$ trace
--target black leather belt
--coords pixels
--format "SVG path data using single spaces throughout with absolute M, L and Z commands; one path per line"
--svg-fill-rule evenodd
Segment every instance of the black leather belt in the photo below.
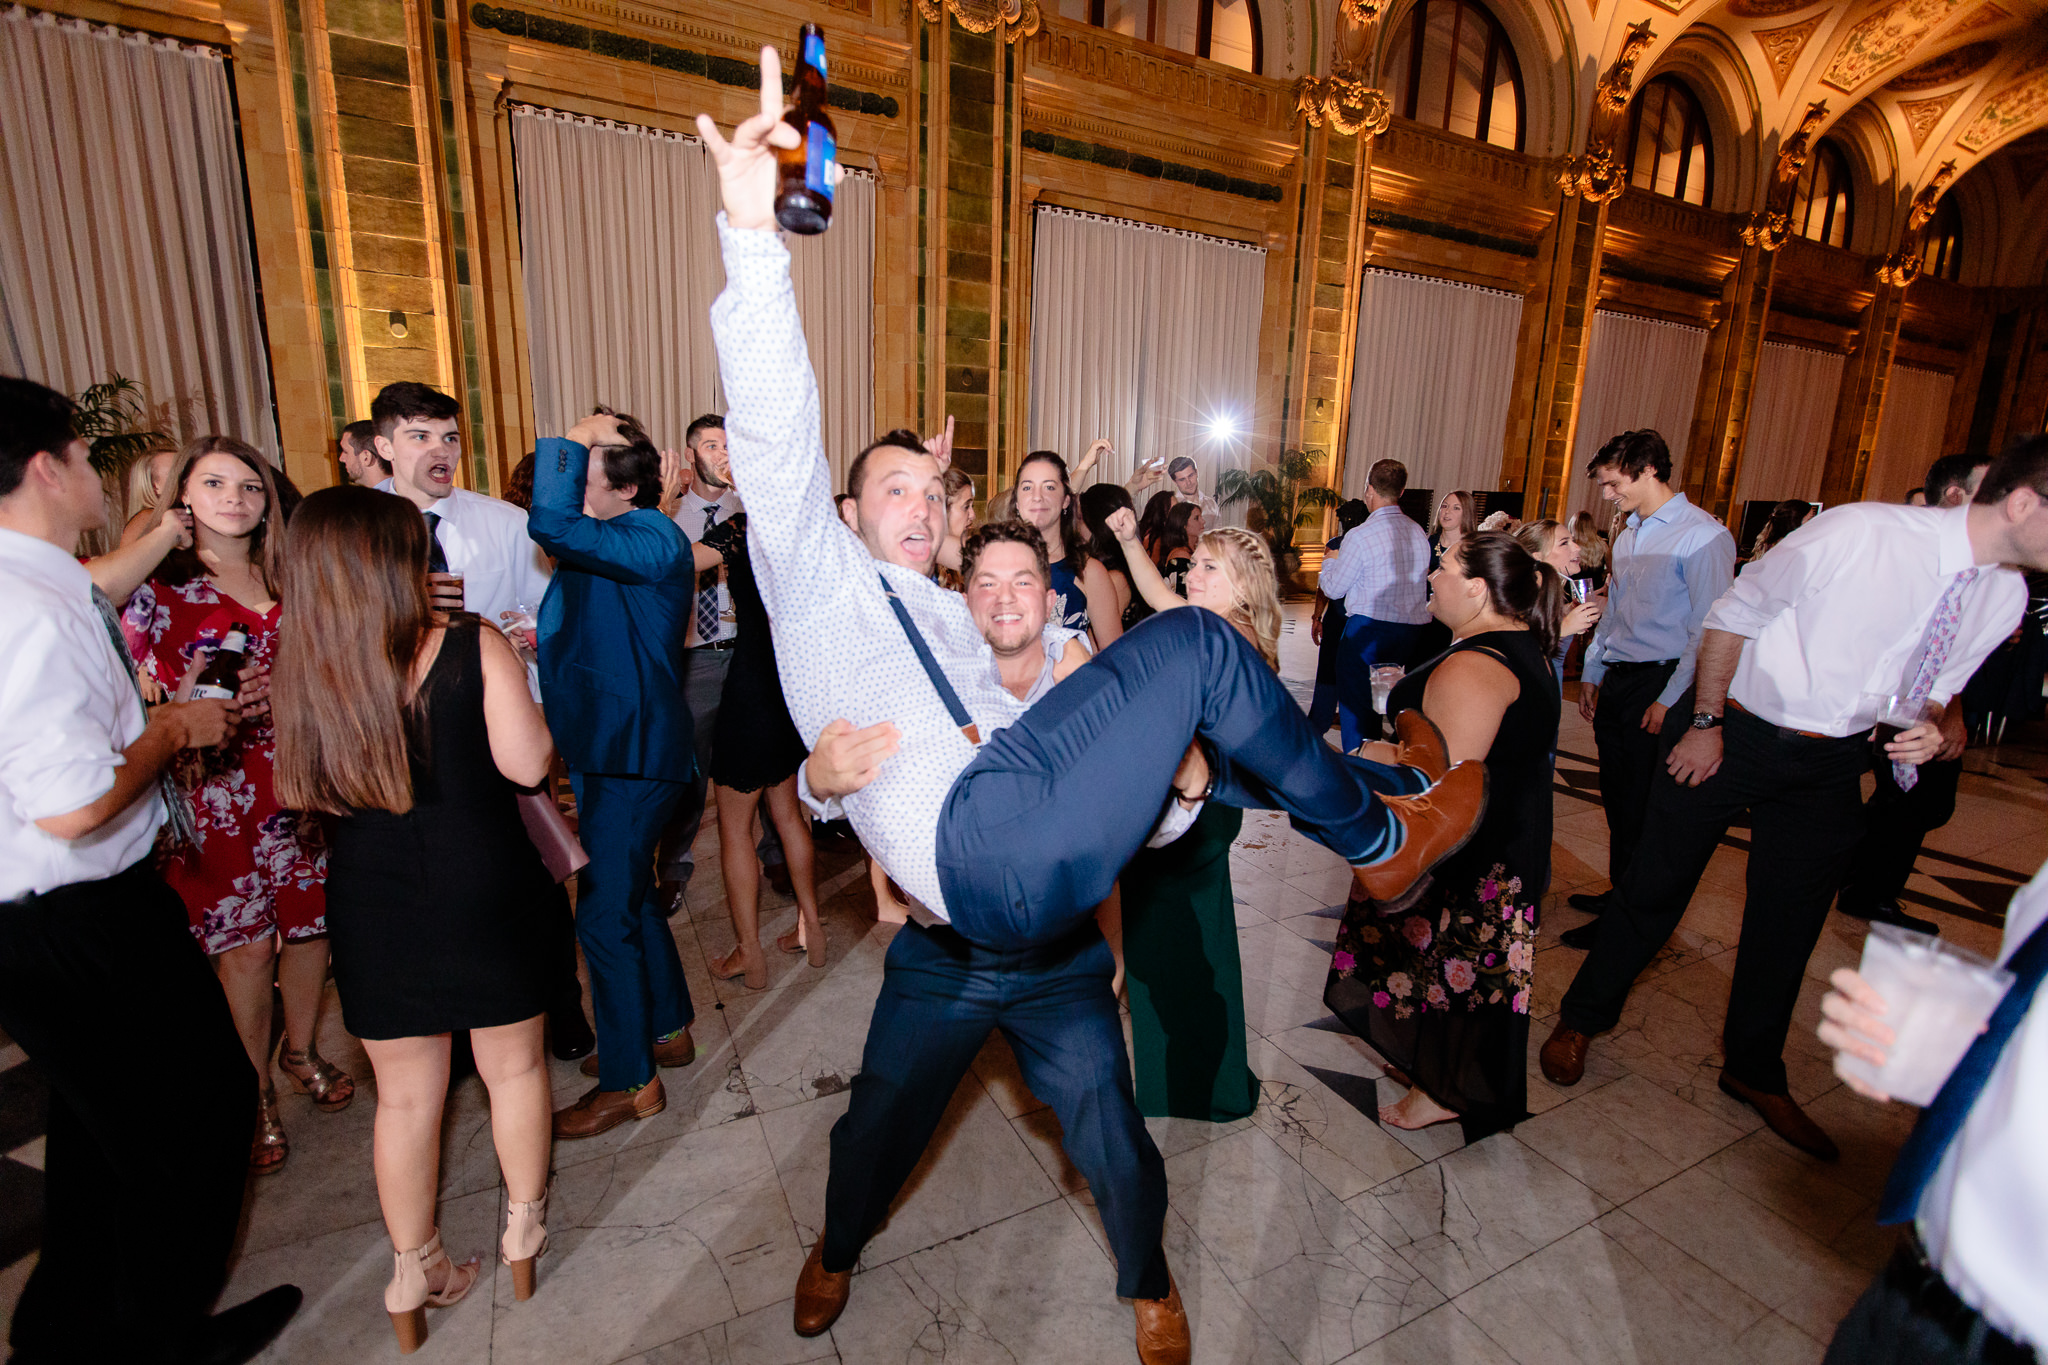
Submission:
M 738 641 L 736 636 L 705 643 L 690 647 L 694 650 L 727 651 L 736 647 Z
M 1605 668 L 1608 673 L 1621 673 L 1675 667 L 1677 659 L 1656 661 L 1613 661 L 1606 663 Z
M 1992 1326 L 1981 1313 L 1964 1302 L 1928 1260 L 1916 1234 L 1902 1240 L 1883 1274 L 1887 1286 L 1904 1296 L 1915 1311 L 1940 1327 L 1970 1358 L 1991 1365 L 2037 1365 L 2039 1358 L 2033 1347 L 2017 1341 Z

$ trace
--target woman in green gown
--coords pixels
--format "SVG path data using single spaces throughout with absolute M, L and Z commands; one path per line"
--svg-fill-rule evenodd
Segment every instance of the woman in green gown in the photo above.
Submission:
M 1248 1064 L 1241 969 L 1228 852 L 1242 825 L 1241 811 L 1210 801 L 1186 835 L 1163 847 L 1142 849 L 1121 874 L 1123 946 L 1131 1018 L 1136 1097 L 1141 1114 L 1222 1122 L 1249 1116 L 1256 1104 L 1259 1085 Z M 1264 539 L 1240 528 L 1219 528 L 1200 536 L 1190 560 L 1185 601 L 1168 588 L 1136 543 L 1135 517 L 1120 511 L 1108 523 L 1128 549 L 1133 589 L 1156 610 L 1183 607 L 1212 610 L 1236 626 L 1275 669 L 1281 616 L 1273 560 Z

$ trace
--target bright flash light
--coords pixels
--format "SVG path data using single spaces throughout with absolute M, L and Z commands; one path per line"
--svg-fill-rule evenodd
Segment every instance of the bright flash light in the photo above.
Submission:
M 1210 439 L 1216 441 L 1227 441 L 1233 439 L 1237 433 L 1234 421 L 1229 414 L 1218 414 L 1210 420 L 1208 432 Z

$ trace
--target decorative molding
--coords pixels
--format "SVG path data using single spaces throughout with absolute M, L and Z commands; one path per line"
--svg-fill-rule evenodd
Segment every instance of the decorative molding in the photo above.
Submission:
M 1903 288 L 1911 284 L 1920 274 L 1923 264 L 1922 257 L 1918 251 L 1906 252 L 1892 253 L 1882 261 L 1875 272 L 1875 277 L 1880 284 Z
M 1934 216 L 1940 197 L 1958 173 L 1956 163 L 1952 158 L 1941 165 L 1927 184 L 1916 193 L 1908 212 L 1907 229 L 1908 233 L 1917 233 Z
M 704 78 L 724 86 L 758 88 L 761 74 L 757 63 L 666 46 L 646 40 L 517 10 L 478 3 L 471 6 L 469 18 L 476 27 L 548 45 L 589 52 L 594 55 Z M 829 103 L 836 109 L 894 119 L 901 110 L 896 98 L 835 83 L 829 87 Z
M 1813 7 L 1817 0 L 1729 0 L 1728 7 L 1730 13 L 1738 17 L 1753 18 L 1771 18 L 1778 17 Z
M 1285 196 L 1281 185 L 1257 182 L 1097 143 L 1079 141 L 1048 132 L 1026 128 L 1019 139 L 1025 148 L 1071 160 L 1089 163 L 1151 179 L 1158 179 L 1265 202 L 1280 202 Z
M 1557 171 L 1556 184 L 1565 197 L 1583 197 L 1593 203 L 1609 202 L 1620 197 L 1626 187 L 1626 176 L 1622 167 L 1603 150 L 1565 158 Z
M 1327 124 L 1340 135 L 1355 136 L 1362 132 L 1374 135 L 1385 133 L 1390 125 L 1393 106 L 1384 92 L 1370 86 L 1361 68 L 1354 67 L 1339 71 L 1327 77 L 1303 76 L 1295 82 L 1296 112 L 1315 128 Z
M 1912 149 L 1916 153 L 1920 151 L 1930 133 L 1948 111 L 1966 93 L 1961 88 L 1946 95 L 1924 100 L 1899 102 L 1897 109 L 1911 136 Z
M 1719 284 L 1654 271 L 1635 266 L 1612 252 L 1605 252 L 1600 259 L 1600 274 L 1605 277 L 1652 285 L 1703 298 L 1716 300 L 1720 299 L 1721 291 Z M 1629 203 L 1647 196 L 1633 196 L 1620 202 Z
M 1957 22 L 1950 32 L 1952 36 L 1996 23 L 2009 17 L 2008 12 L 1995 3 L 1986 3 Z
M 1958 145 L 1969 151 L 1981 151 L 2022 125 L 2039 122 L 2048 111 L 2048 70 L 2037 61 L 2029 74 L 2000 91 L 1978 111 L 1968 126 L 1956 139 Z
M 1120 89 L 1147 104 L 1170 103 L 1190 105 L 1262 129 L 1285 128 L 1294 111 L 1280 102 L 1285 86 L 1279 81 L 1238 75 L 1229 68 L 1174 54 L 1163 54 L 1123 37 L 1085 26 L 1050 19 L 1030 41 L 1031 66 L 1069 73 Z
M 1784 203 L 1772 203 L 1771 208 L 1789 209 L 1791 195 L 1810 155 L 1812 139 L 1827 116 L 1827 101 L 1815 101 L 1807 107 L 1796 130 L 1781 145 L 1775 161 L 1776 194 L 1772 198 L 1784 198 Z
M 1754 31 L 1753 36 L 1762 48 L 1775 80 L 1777 88 L 1781 93 L 1794 65 L 1826 16 L 1817 15 L 1807 20 L 1784 27 Z
M 1254 180 L 1271 177 L 1284 179 L 1293 171 L 1294 147 L 1272 147 L 1273 159 L 1265 162 L 1208 140 L 1167 136 L 1109 117 L 1091 117 L 1060 107 L 1046 108 L 1029 95 L 1023 103 L 1021 126 L 1032 127 L 1080 142 L 1094 142 L 1109 146 L 1122 145 L 1134 155 L 1149 154 L 1164 160 L 1180 160 L 1196 166 L 1205 165 L 1226 175 Z
M 1610 209 L 1610 225 L 1624 226 L 1660 240 L 1686 239 L 1723 246 L 1729 239 L 1729 220 L 1727 215 L 1662 195 L 1643 194 L 1626 196 L 1616 201 Z
M 916 0 L 917 11 L 928 22 L 937 24 L 948 11 L 967 32 L 979 35 L 1000 28 L 1004 43 L 1013 43 L 1037 33 L 1041 29 L 1042 19 L 1037 0 L 942 0 Z
M 1788 214 L 1780 212 L 1757 212 L 1750 214 L 1740 233 L 1742 241 L 1767 253 L 1777 252 L 1791 237 Z
M 1585 153 L 1564 158 L 1556 177 L 1557 187 L 1566 198 L 1581 197 L 1593 203 L 1604 203 L 1620 197 L 1626 188 L 1626 173 L 1615 156 L 1614 145 L 1631 95 L 1636 63 L 1655 37 L 1650 19 L 1629 26 L 1615 60 L 1597 85 Z
M 1369 226 L 1412 233 L 1466 245 L 1479 247 L 1533 260 L 1537 253 L 1536 243 L 1491 235 L 1452 225 L 1411 217 L 1376 207 L 1368 207 L 1366 217 Z
M 1885 88 L 1897 92 L 1913 92 L 1933 88 L 1959 80 L 1974 74 L 1988 64 L 2000 51 L 2001 44 L 1994 40 L 1986 40 L 1953 49 L 1918 66 L 1889 82 Z
M 1852 26 L 1821 78 L 1826 84 L 1845 92 L 1852 91 L 1882 69 L 1902 59 L 1930 33 L 1960 7 L 1964 0 L 1896 0 Z
M 1375 153 L 1375 164 L 1388 167 L 1414 167 L 1444 172 L 1493 185 L 1515 194 L 1526 193 L 1537 164 L 1527 157 L 1402 120 L 1390 127 Z

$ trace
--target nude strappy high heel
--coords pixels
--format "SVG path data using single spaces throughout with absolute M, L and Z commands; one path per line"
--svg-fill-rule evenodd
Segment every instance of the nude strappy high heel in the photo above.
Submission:
M 511 1269 L 516 1301 L 526 1301 L 532 1297 L 536 1288 L 537 1259 L 546 1253 L 548 1242 L 545 1221 L 547 1198 L 544 1192 L 538 1201 L 508 1203 L 507 1224 L 501 1243 L 501 1261 Z
M 475 1258 L 458 1265 L 452 1263 L 443 1248 L 438 1228 L 424 1246 L 409 1251 L 394 1251 L 394 1275 L 385 1292 L 385 1302 L 402 1354 L 417 1352 L 427 1336 L 425 1306 L 448 1307 L 460 1301 L 479 1279 L 479 1264 Z M 449 1268 L 440 1291 L 431 1290 L 428 1271 L 443 1265 Z

